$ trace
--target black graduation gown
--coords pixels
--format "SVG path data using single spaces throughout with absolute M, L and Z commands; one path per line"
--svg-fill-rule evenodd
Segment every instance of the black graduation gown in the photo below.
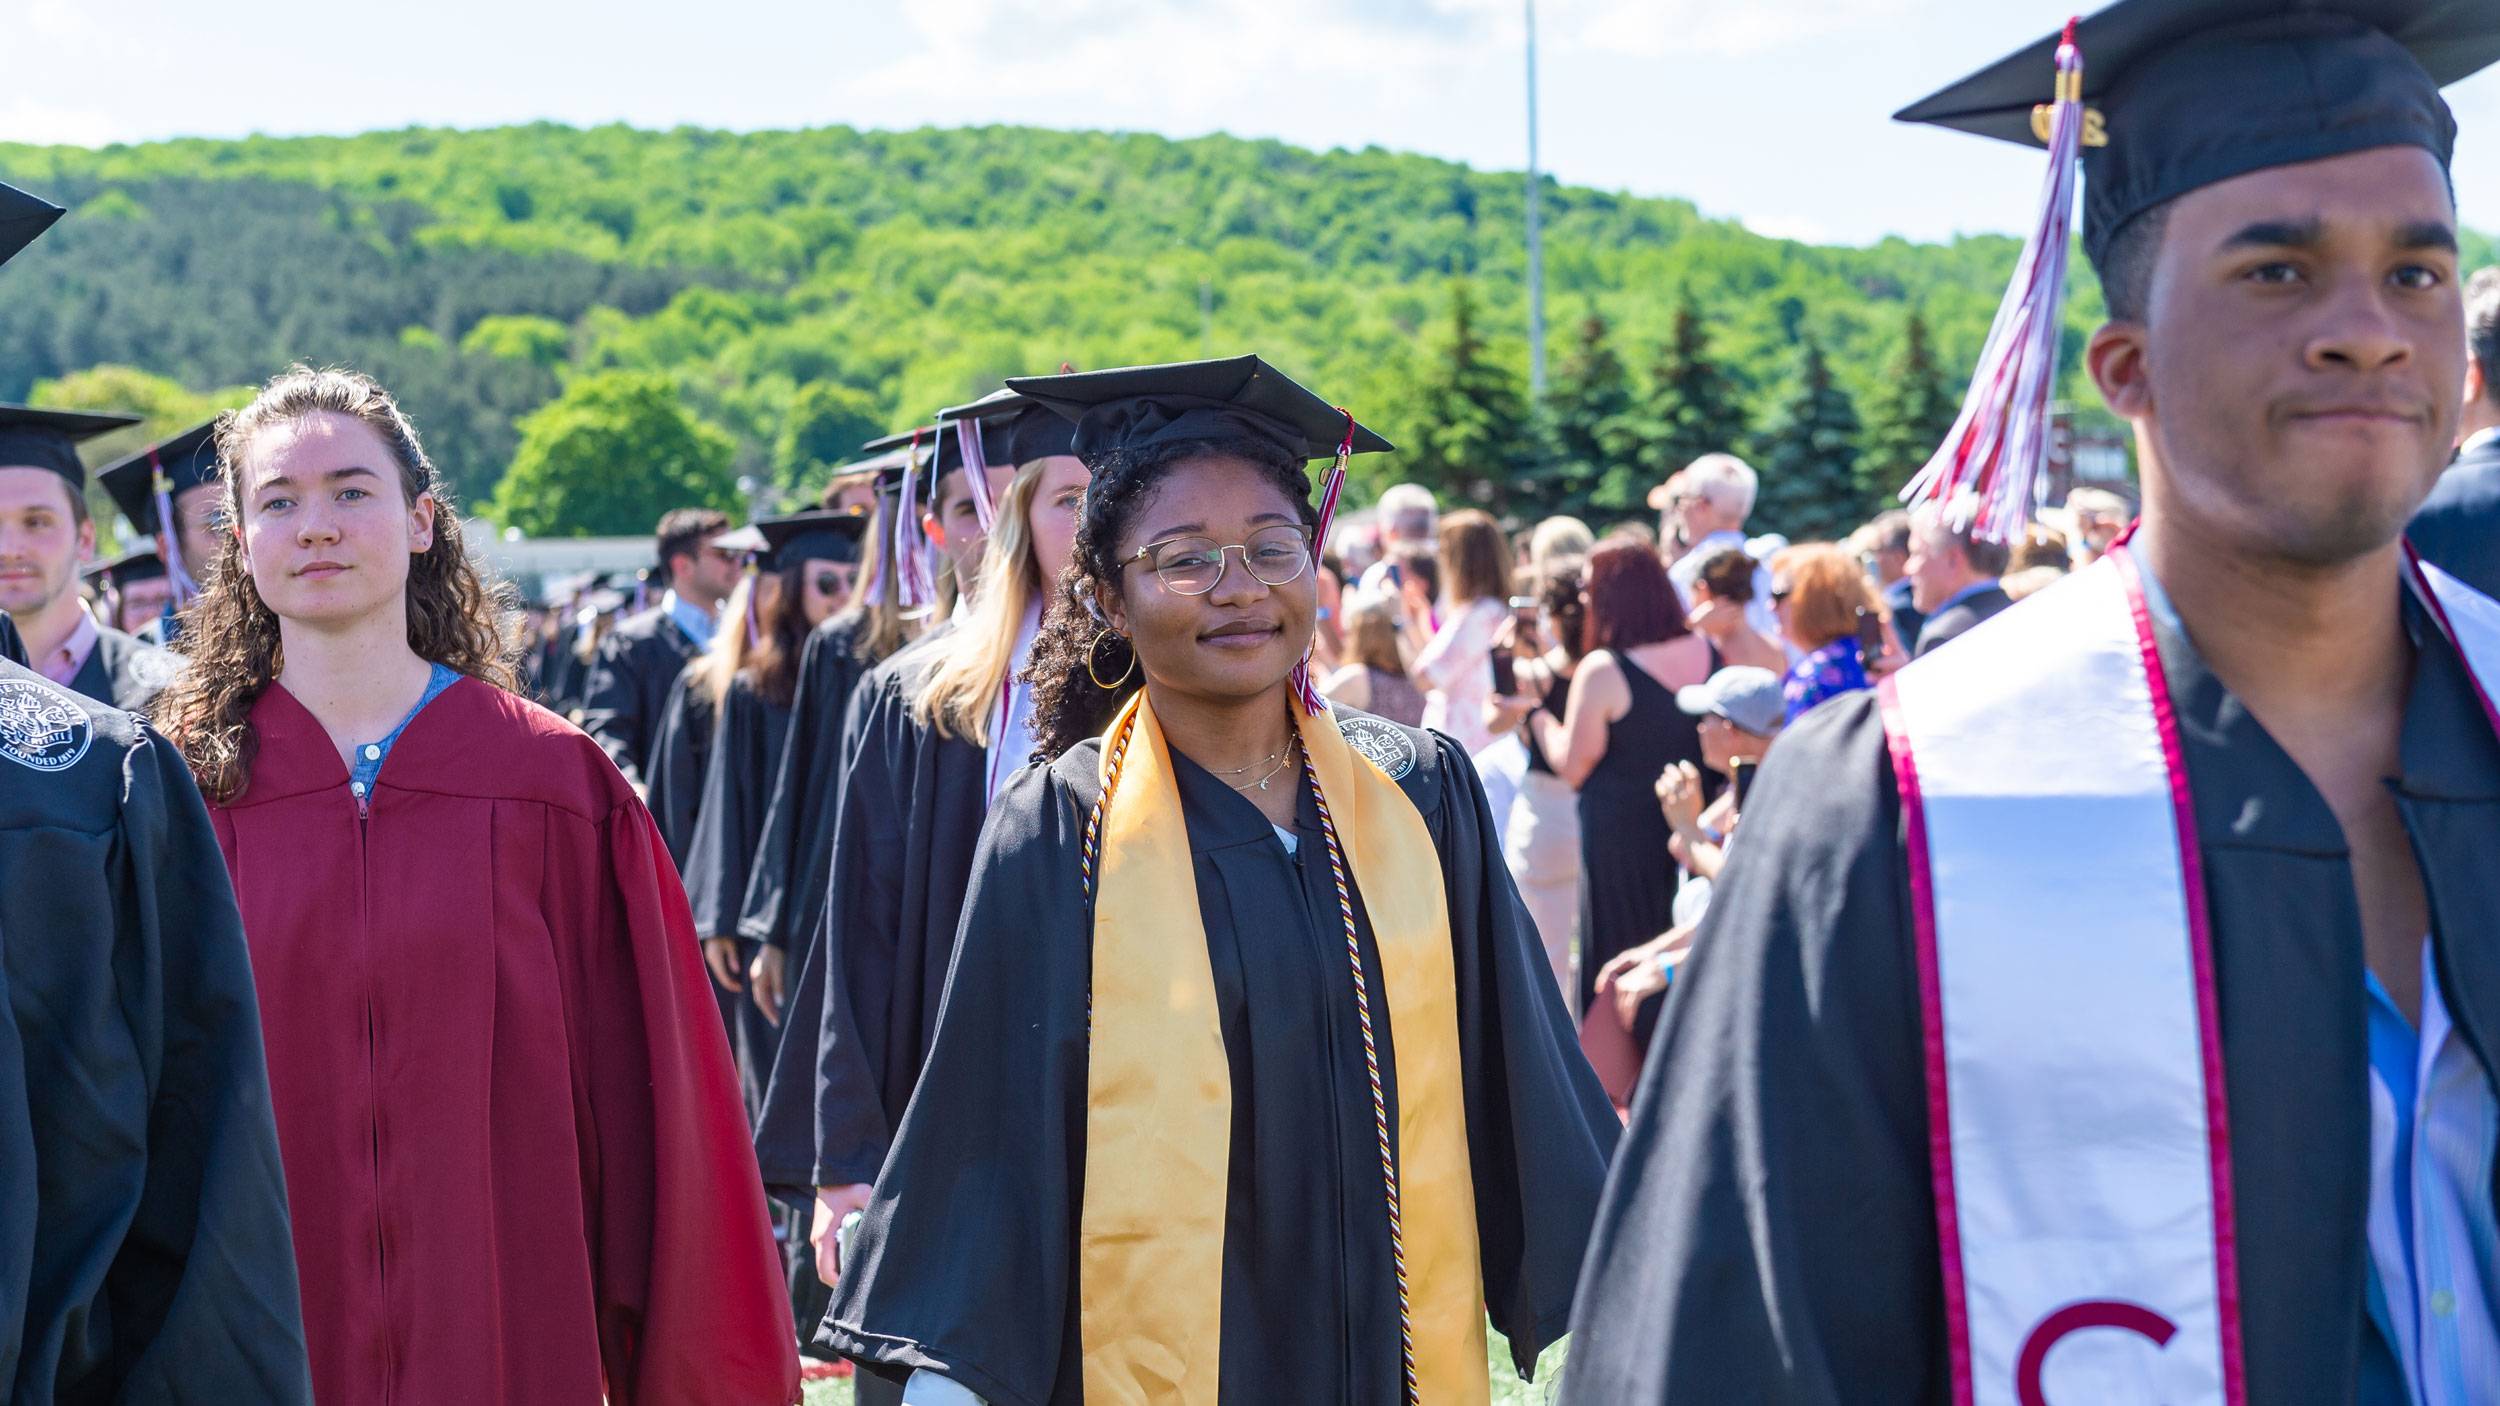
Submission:
M 1871 694 L 1817 708 L 1772 747 L 1697 944 L 1668 1001 L 1583 1276 L 1564 1400 L 1582 1406 L 1767 1401 L 1875 1406 L 1948 1400 L 1913 931 L 1895 780 Z M 2179 716 L 2208 893 L 2231 1124 L 2248 1401 L 2346 1402 L 2393 1366 L 2366 1318 L 2365 1215 L 2369 1181 L 2366 1021 L 2360 917 L 2341 829 L 2307 778 L 2174 630 L 2160 626 L 2159 644 Z M 2500 1041 L 2500 892 L 2489 876 L 2500 847 L 2500 752 L 2452 650 L 2406 606 L 2422 648 L 2403 726 L 2398 802 L 2428 884 L 2439 972 L 2448 1006 L 2488 1074 Z
M 698 681 L 696 663 L 691 661 L 679 672 L 661 712 L 644 773 L 646 804 L 680 873 L 684 874 L 697 826 L 709 757 L 713 750 L 718 714 L 712 693 Z M 712 935 L 709 930 L 698 927 L 699 934 Z
M 737 916 L 739 936 L 796 952 L 821 911 L 831 851 L 834 802 L 846 756 L 842 743 L 850 700 L 859 681 L 877 663 L 861 656 L 857 639 L 866 622 L 859 612 L 844 612 L 828 619 L 810 632 L 804 644 L 791 706 L 790 739 L 773 776 Z
M 700 652 L 698 645 L 662 606 L 655 606 L 619 622 L 600 644 L 583 686 L 581 725 L 633 784 L 647 786 L 646 767 L 678 673 Z
M 766 1181 L 785 1196 L 804 1196 L 806 1188 L 874 1182 L 927 1053 L 988 803 L 987 749 L 913 721 L 909 706 L 943 656 L 943 639 L 924 639 L 867 675 L 856 692 L 844 742 L 849 754 L 836 795 L 826 903 L 803 957 L 757 1143 Z
M 983 843 L 937 1038 L 819 1340 L 890 1376 L 932 1367 L 1001 1406 L 1070 1406 L 1083 1400 L 1075 1255 L 1084 1165 L 1090 930 L 1077 859 L 1097 787 L 1099 744 L 1087 742 L 1051 766 L 1027 768 L 1000 797 Z M 1221 1402 L 1377 1406 L 1400 1397 L 1399 1340 L 1383 1186 L 1341 922 L 1315 806 L 1302 794 L 1298 857 L 1289 857 L 1262 813 L 1218 779 L 1175 756 L 1234 1096 L 1222 1292 Z M 1439 735 L 1404 729 L 1419 758 L 1401 786 L 1425 818 L 1439 854 L 1452 931 L 1465 1107 L 1488 1309 L 1523 1375 L 1561 1330 L 1617 1121 L 1583 1057 L 1531 924 L 1509 879 L 1481 786 L 1463 751 Z M 1379 1058 L 1395 1120 L 1394 1031 L 1376 1003 Z M 1358 925 L 1370 991 L 1385 989 L 1358 894 Z
M 0 663 L 0 1181 L 0 1401 L 310 1402 L 311 1391 L 287 1208 L 251 972 L 234 896 L 204 807 L 180 756 L 135 718 L 73 697 L 13 663 Z M 29 701 L 73 720 L 65 730 L 30 730 Z
M 2500 594 L 2500 439 L 2486 438 L 2448 467 L 2408 528 L 2408 537 L 2423 556 L 2485 594 Z
M 183 663 L 179 655 L 118 630 L 99 626 L 97 643 L 69 685 L 77 692 L 112 707 L 144 714 L 160 692 L 173 682 Z
M 791 719 L 791 709 L 771 703 L 756 689 L 751 675 L 742 672 L 734 679 L 723 701 L 703 775 L 701 794 L 689 846 L 681 862 L 696 932 L 706 937 L 735 936 L 736 907 L 750 867 L 755 837 L 761 828 L 767 786 L 776 772 Z M 778 1032 L 747 991 L 721 993 L 750 1120 L 757 1114 L 778 1043 Z M 741 970 L 757 944 L 741 942 Z

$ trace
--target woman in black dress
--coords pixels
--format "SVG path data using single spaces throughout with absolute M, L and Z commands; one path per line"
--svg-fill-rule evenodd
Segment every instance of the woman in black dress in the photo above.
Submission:
M 1667 574 L 1654 552 L 1635 540 L 1605 542 L 1588 558 L 1584 639 L 1590 650 L 1574 674 L 1562 720 L 1540 710 L 1529 717 L 1537 742 L 1558 776 L 1578 787 L 1583 867 L 1579 929 L 1578 1009 L 1592 1011 L 1595 975 L 1614 954 L 1655 937 L 1670 927 L 1678 870 L 1668 851 L 1670 833 L 1653 790 L 1663 769 L 1678 761 L 1698 762 L 1702 756 L 1696 722 L 1676 708 L 1674 690 L 1703 682 L 1719 665 L 1708 641 L 1690 632 Z
M 1021 772 L 989 810 L 933 1045 L 837 1288 L 823 1340 L 923 1398 L 1057 1406 L 1181 1400 L 1333 1406 L 1485 1403 L 1487 1311 L 1523 1365 L 1559 1331 L 1616 1122 L 1580 1055 L 1501 858 L 1482 788 L 1466 755 L 1445 737 L 1325 708 L 1303 670 L 1317 611 L 1311 556 L 1323 519 L 1310 500 L 1304 461 L 1388 446 L 1254 357 L 1011 381 L 1011 386 L 1077 420 L 1077 450 L 1093 470 L 1073 553 L 1032 656 L 1039 765 Z

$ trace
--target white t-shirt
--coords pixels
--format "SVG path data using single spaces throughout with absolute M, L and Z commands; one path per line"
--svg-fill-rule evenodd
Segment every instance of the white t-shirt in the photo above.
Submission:
M 1493 639 L 1508 611 L 1505 603 L 1486 597 L 1447 617 L 1413 663 L 1412 674 L 1427 687 L 1423 726 L 1446 733 L 1472 755 L 1494 740 L 1483 715 L 1492 696 L 1491 658 Z

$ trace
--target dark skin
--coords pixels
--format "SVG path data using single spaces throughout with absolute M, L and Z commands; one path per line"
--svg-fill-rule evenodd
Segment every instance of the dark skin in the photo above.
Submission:
M 2109 324 L 2094 334 L 2087 361 L 2108 405 L 2135 426 L 2146 499 L 2136 546 L 2168 592 L 2201 655 L 2315 783 L 2348 837 L 2369 969 L 2417 1024 L 2421 1001 L 2420 949 L 2430 921 L 2423 880 L 2385 780 L 2398 774 L 2398 739 L 2414 658 L 2399 612 L 2403 527 L 2431 489 L 2453 445 L 2466 357 L 2452 203 L 2439 163 L 2420 149 L 2386 148 L 2244 175 L 2175 200 L 2153 268 L 2143 322 Z
M 1299 509 L 1258 466 L 1229 455 L 1210 455 L 1174 464 L 1133 516 L 1116 549 L 1126 565 L 1100 603 L 1113 629 L 1132 640 L 1150 700 L 1172 748 L 1228 780 L 1255 781 L 1295 734 L 1287 679 L 1311 642 L 1317 611 L 1317 583 L 1310 569 L 1283 586 L 1267 586 L 1245 569 L 1238 553 L 1227 552 L 1224 574 L 1211 592 L 1193 597 L 1169 590 L 1136 554 L 1147 546 L 1180 536 L 1203 535 L 1223 544 L 1241 543 L 1263 528 L 1302 523 Z M 1294 821 L 1298 787 L 1241 790 L 1273 824 L 1290 827 Z

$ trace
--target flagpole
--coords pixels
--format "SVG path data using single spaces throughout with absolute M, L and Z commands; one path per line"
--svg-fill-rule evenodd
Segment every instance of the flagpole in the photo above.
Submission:
M 1535 0 L 1523 0 L 1526 24 L 1527 134 L 1528 148 L 1526 206 L 1526 236 L 1531 404 L 1541 406 L 1547 386 L 1541 223 L 1541 183 L 1539 167 Z

